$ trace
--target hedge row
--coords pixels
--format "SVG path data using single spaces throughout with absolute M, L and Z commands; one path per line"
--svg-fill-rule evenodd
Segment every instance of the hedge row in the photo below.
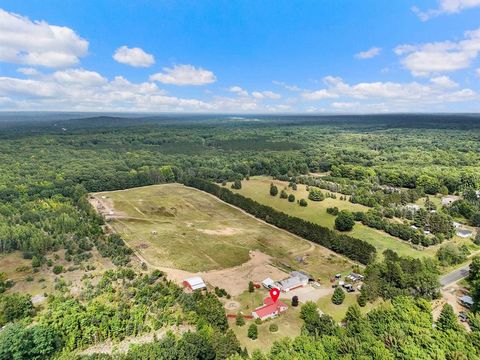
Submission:
M 278 227 L 325 247 L 335 252 L 346 256 L 363 264 L 368 264 L 374 261 L 376 254 L 376 250 L 374 246 L 362 240 L 338 233 L 333 230 L 327 228 L 275 210 L 269 206 L 263 205 L 251 199 L 235 193 L 226 188 L 221 187 L 213 183 L 200 179 L 192 178 L 185 181 L 185 185 L 196 188 L 209 193 L 228 203 L 238 207 L 258 218 Z

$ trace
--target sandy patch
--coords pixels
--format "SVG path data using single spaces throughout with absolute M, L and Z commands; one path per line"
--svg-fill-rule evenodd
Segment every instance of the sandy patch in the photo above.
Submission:
M 180 284 L 184 279 L 193 276 L 201 276 L 206 282 L 212 286 L 217 286 L 226 290 L 230 295 L 235 296 L 239 295 L 248 289 L 249 280 L 258 283 L 269 277 L 275 280 L 280 280 L 288 277 L 288 274 L 271 265 L 271 257 L 259 251 L 250 251 L 250 259 L 241 265 L 232 268 L 194 273 L 176 269 L 160 267 L 159 269 L 163 271 L 167 274 L 167 278 Z
M 332 296 L 334 288 L 328 287 L 323 287 L 317 289 L 309 285 L 290 291 L 287 293 L 281 293 L 280 298 L 283 299 L 290 299 L 294 296 L 298 296 L 299 302 L 304 303 L 310 301 L 317 302 L 321 298 L 327 296 Z
M 237 234 L 242 232 L 242 229 L 234 228 L 230 227 L 226 227 L 226 228 L 216 230 L 204 229 L 195 229 L 198 231 L 208 235 L 228 236 L 236 235 Z

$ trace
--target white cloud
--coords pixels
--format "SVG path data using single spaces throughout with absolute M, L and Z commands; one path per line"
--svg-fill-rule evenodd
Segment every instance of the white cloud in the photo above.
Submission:
M 476 72 L 477 76 L 479 76 L 480 78 L 480 68 L 479 68 L 475 70 L 477 71 Z
M 329 99 L 338 97 L 338 95 L 331 92 L 326 89 L 323 89 L 314 91 L 308 92 L 306 92 L 302 93 L 302 97 L 308 100 L 316 101 L 317 100 Z
M 254 91 L 253 93 L 252 91 L 252 96 L 258 99 L 265 99 L 263 98 L 272 99 L 280 99 L 281 97 L 281 95 L 277 93 L 270 91 Z
M 430 81 L 434 84 L 444 88 L 453 88 L 458 87 L 458 84 L 452 80 L 447 76 L 438 76 L 440 77 L 431 78 Z
M 37 69 L 29 67 L 25 67 L 23 68 L 19 68 L 18 67 L 17 72 L 21 73 L 25 75 L 34 76 L 39 75 L 40 73 Z
M 88 41 L 83 39 L 70 28 L 51 25 L 44 21 L 32 21 L 26 17 L 4 11 L 0 8 L 0 61 L 6 62 L 49 67 L 64 67 L 74 65 L 79 62 L 79 57 L 86 56 L 88 49 Z
M 274 80 L 274 81 L 271 82 L 274 84 L 280 86 L 290 91 L 298 92 L 302 91 L 302 89 L 295 85 L 291 85 L 287 84 L 284 82 Z
M 120 63 L 130 65 L 134 67 L 148 67 L 154 64 L 155 62 L 154 56 L 145 52 L 143 49 L 137 47 L 133 48 L 129 48 L 126 46 L 120 46 L 115 52 L 113 56 L 114 60 Z
M 324 78 L 325 88 L 319 90 L 302 93 L 303 98 L 307 100 L 315 101 L 332 98 L 352 99 L 366 101 L 378 100 L 387 101 L 390 105 L 398 107 L 398 105 L 408 106 L 415 110 L 415 105 L 428 104 L 442 104 L 442 103 L 467 101 L 477 99 L 478 95 L 472 89 L 464 89 L 453 91 L 450 90 L 458 85 L 447 77 L 439 77 L 431 79 L 431 83 L 424 84 L 417 82 L 402 83 L 388 82 L 366 82 L 354 84 L 349 84 L 337 77 L 328 76 Z M 352 102 L 336 101 L 336 108 L 351 106 L 344 104 Z
M 373 47 L 365 51 L 355 54 L 355 58 L 360 59 L 369 59 L 374 57 L 380 54 L 381 50 L 381 48 L 377 47 Z
M 480 28 L 472 31 L 467 31 L 464 35 L 465 39 L 458 42 L 454 42 L 448 41 L 422 44 L 418 45 L 403 45 L 397 46 L 394 50 L 396 54 L 403 57 L 401 61 L 404 66 L 411 71 L 414 76 L 425 76 L 432 73 L 447 72 L 468 68 L 477 57 L 480 50 Z
M 0 98 L 4 97 L 10 99 L 10 106 L 14 108 L 14 104 L 23 109 L 50 110 L 109 111 L 213 111 L 214 105 L 197 99 L 187 99 L 168 95 L 153 82 L 133 83 L 121 76 L 117 76 L 113 80 L 109 80 L 96 72 L 80 69 L 68 69 L 41 76 L 35 79 L 22 79 L 10 77 L 0 77 Z
M 249 95 L 247 91 L 238 86 L 232 86 L 227 90 L 230 92 L 237 94 L 238 96 L 247 97 Z
M 424 11 L 421 10 L 417 7 L 413 7 L 412 10 L 422 21 L 426 21 L 434 17 L 444 14 L 453 14 L 458 13 L 464 10 L 480 7 L 480 0 L 438 0 L 439 5 L 437 9 L 431 9 Z
M 361 104 L 357 102 L 333 102 L 331 106 L 337 109 L 351 109 L 359 106 Z
M 150 81 L 158 81 L 162 83 L 168 84 L 181 85 L 203 85 L 212 83 L 216 81 L 216 77 L 212 71 L 206 70 L 202 68 L 196 68 L 191 65 L 176 65 L 172 68 L 167 67 L 163 68 L 164 73 L 157 73 L 150 76 Z

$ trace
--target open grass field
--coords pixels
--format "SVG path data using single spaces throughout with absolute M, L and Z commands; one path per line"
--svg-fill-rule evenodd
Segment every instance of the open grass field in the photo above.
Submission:
M 190 272 L 202 272 L 236 267 L 249 261 L 253 250 L 269 255 L 273 266 L 280 263 L 310 271 L 315 276 L 327 278 L 336 272 L 348 271 L 352 264 L 345 259 L 326 249 L 266 224 L 204 192 L 177 184 L 164 184 L 119 191 L 106 192 L 93 194 L 91 200 L 100 212 L 104 214 L 113 230 L 123 236 L 129 246 L 133 248 L 150 264 L 161 267 L 184 270 Z M 309 255 L 307 264 L 297 264 L 295 257 Z
M 349 306 L 357 303 L 356 299 L 359 293 L 357 290 L 356 292 L 352 293 L 345 293 L 345 298 L 344 302 L 340 305 L 336 305 L 331 302 L 331 297 L 324 297 L 318 300 L 317 304 L 319 308 L 322 312 L 327 314 L 331 316 L 337 322 L 341 322 L 344 318 Z M 383 301 L 379 300 L 373 303 L 369 303 L 364 307 L 360 308 L 362 313 L 365 314 L 382 303 Z
M 254 320 L 246 320 L 246 324 L 240 327 L 235 324 L 235 319 L 229 319 L 230 328 L 234 331 L 242 346 L 246 346 L 250 354 L 257 348 L 264 352 L 272 346 L 274 342 L 286 337 L 294 337 L 299 336 L 303 322 L 300 318 L 300 312 L 301 304 L 297 307 L 290 307 L 290 301 L 282 300 L 289 306 L 288 310 L 276 318 L 264 322 L 258 326 L 258 339 L 252 340 L 247 337 L 248 326 L 254 322 Z M 263 304 L 264 297 L 268 296 L 268 292 L 264 288 L 256 290 L 253 294 L 246 291 L 235 299 L 240 303 L 240 310 L 245 314 L 250 314 L 252 310 Z M 278 331 L 273 333 L 269 331 L 269 326 L 275 323 L 278 327 Z
M 326 208 L 337 206 L 339 210 L 360 211 L 367 211 L 369 208 L 359 204 L 354 204 L 347 201 L 338 200 L 342 194 L 337 194 L 337 199 L 328 198 L 323 201 L 315 202 L 308 200 L 308 206 L 302 207 L 295 203 L 291 203 L 284 199 L 280 199 L 280 196 L 272 197 L 269 193 L 269 187 L 272 182 L 278 187 L 279 192 L 283 189 L 288 186 L 288 182 L 273 180 L 268 177 L 261 176 L 251 178 L 247 181 L 242 181 L 242 189 L 238 190 L 234 190 L 245 196 L 283 212 L 318 224 L 333 229 L 335 217 L 326 212 Z M 376 247 L 379 254 L 388 249 L 394 250 L 399 254 L 405 256 L 419 257 L 432 255 L 430 250 L 420 250 L 416 249 L 407 243 L 395 238 L 384 232 L 356 223 L 355 228 L 348 234 L 354 237 L 367 241 Z M 305 185 L 299 185 L 296 191 L 289 189 L 286 192 L 294 194 L 297 200 L 304 198 L 308 199 L 308 193 Z

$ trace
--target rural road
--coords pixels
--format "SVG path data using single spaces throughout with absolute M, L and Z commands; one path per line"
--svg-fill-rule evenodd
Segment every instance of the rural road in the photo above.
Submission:
M 459 280 L 468 276 L 469 272 L 469 268 L 470 264 L 467 264 L 445 275 L 440 278 L 440 283 L 442 287 L 448 286 L 449 285 Z

